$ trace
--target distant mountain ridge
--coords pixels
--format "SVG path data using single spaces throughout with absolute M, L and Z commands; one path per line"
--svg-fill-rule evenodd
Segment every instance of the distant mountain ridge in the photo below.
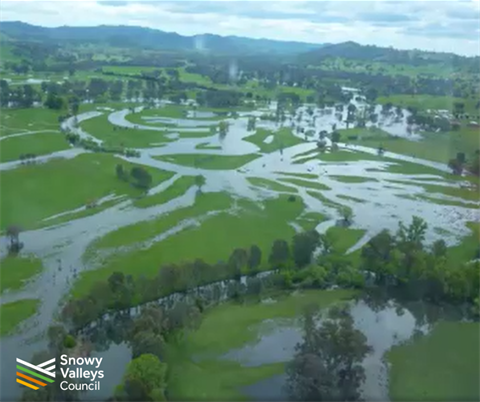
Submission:
M 321 44 L 282 41 L 266 39 L 256 39 L 234 36 L 223 36 L 212 34 L 205 34 L 190 36 L 185 36 L 175 33 L 137 26 L 114 26 L 104 25 L 92 27 L 79 27 L 65 26 L 50 28 L 33 25 L 17 21 L 2 21 L 0 25 L 0 32 L 12 39 L 26 41 L 38 41 L 53 42 L 60 44 L 87 42 L 100 44 L 104 43 L 111 46 L 126 47 L 134 46 L 142 48 L 164 50 L 206 50 L 228 54 L 235 53 L 265 53 L 272 52 L 278 54 L 297 54 L 320 48 Z

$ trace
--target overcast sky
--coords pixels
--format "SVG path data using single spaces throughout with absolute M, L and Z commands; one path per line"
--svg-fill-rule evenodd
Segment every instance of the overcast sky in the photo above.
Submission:
M 77 26 L 114 25 L 136 25 L 189 35 L 204 33 L 302 41 L 314 43 L 337 43 L 351 40 L 359 43 L 408 49 L 416 48 L 429 50 L 453 52 L 466 55 L 480 55 L 480 0 L 428 1 L 391 1 L 387 0 L 365 1 L 247 1 L 182 1 L 145 1 L 137 0 L 115 1 L 49 1 L 1 0 L 0 20 L 18 20 L 34 24 L 51 27 L 65 25 Z

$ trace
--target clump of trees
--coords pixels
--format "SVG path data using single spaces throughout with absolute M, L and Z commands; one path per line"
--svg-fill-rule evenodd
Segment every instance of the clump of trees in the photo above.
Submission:
M 167 364 L 161 362 L 158 357 L 152 354 L 144 354 L 132 360 L 128 365 L 122 383 L 116 388 L 114 400 L 117 401 L 166 401 L 165 392 L 167 384 Z
M 125 169 L 122 164 L 116 164 L 116 172 L 117 178 L 123 181 L 129 182 L 136 187 L 141 189 L 146 190 L 151 187 L 152 181 L 152 177 L 148 171 L 142 167 L 138 166 L 132 167 L 128 173 Z
M 360 388 L 366 377 L 362 361 L 372 350 L 367 344 L 365 335 L 354 326 L 354 321 L 348 307 L 332 308 L 320 326 L 318 324 L 317 309 L 313 306 L 309 306 L 303 314 L 303 329 L 304 333 L 302 341 L 296 345 L 294 359 L 287 364 L 286 370 L 287 378 L 286 389 L 292 401 L 354 401 L 361 400 Z

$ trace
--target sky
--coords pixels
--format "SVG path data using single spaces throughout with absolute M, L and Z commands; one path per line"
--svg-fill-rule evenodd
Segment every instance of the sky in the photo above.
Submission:
M 294 0 L 256 1 L 250 0 L 234 1 L 230 0 L 216 1 L 164 1 L 158 0 L 90 1 L 86 0 L 56 1 L 1 0 L 0 21 L 21 21 L 37 25 L 52 27 L 58 26 L 137 25 L 187 35 L 206 33 L 318 43 L 338 43 L 347 41 L 403 49 L 416 49 L 451 52 L 464 55 L 480 55 L 480 0 L 418 1 L 414 0 L 406 1 L 375 0 L 367 1 L 304 1 Z

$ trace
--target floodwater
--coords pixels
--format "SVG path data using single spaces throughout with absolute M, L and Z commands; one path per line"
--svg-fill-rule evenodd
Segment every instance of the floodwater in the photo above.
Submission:
M 366 380 L 362 386 L 362 394 L 365 400 L 385 401 L 389 400 L 388 389 L 388 367 L 384 359 L 384 355 L 391 347 L 409 339 L 414 335 L 415 330 L 425 333 L 431 328 L 427 325 L 419 325 L 410 311 L 392 302 L 387 303 L 380 311 L 375 311 L 363 301 L 351 302 L 351 313 L 354 320 L 355 328 L 361 331 L 367 338 L 367 344 L 372 347 L 372 351 L 364 360 L 362 364 L 366 374 Z M 271 320 L 263 323 L 263 333 L 257 342 L 229 352 L 221 358 L 236 361 L 247 367 L 254 367 L 274 363 L 289 362 L 294 357 L 296 345 L 302 341 L 303 334 L 301 320 L 297 317 L 296 319 L 286 320 Z M 255 401 L 269 400 L 288 400 L 288 395 L 284 389 L 286 374 L 280 374 L 250 385 L 244 388 L 243 392 Z M 322 325 L 320 319 L 317 325 Z
M 255 187 L 247 181 L 247 177 L 258 177 L 273 180 L 290 177 L 282 173 L 311 173 L 319 175 L 319 179 L 310 180 L 327 185 L 330 189 L 321 193 L 333 202 L 353 208 L 353 228 L 365 229 L 366 234 L 350 251 L 361 246 L 382 229 L 396 230 L 399 221 L 410 221 L 413 215 L 421 216 L 429 225 L 427 240 L 432 241 L 442 238 L 450 245 L 458 243 L 460 238 L 469 234 L 466 222 L 480 220 L 478 208 L 439 205 L 426 201 L 407 199 L 403 197 L 426 193 L 414 178 L 441 180 L 437 175 L 399 175 L 384 171 L 374 172 L 369 169 L 385 169 L 392 162 L 378 161 L 366 161 L 323 163 L 319 160 L 296 164 L 300 154 L 316 149 L 317 133 L 345 127 L 346 105 L 341 113 L 329 108 L 323 110 L 313 107 L 311 115 L 306 105 L 299 108 L 294 115 L 286 114 L 285 127 L 293 127 L 293 133 L 304 140 L 305 136 L 298 128 L 314 131 L 315 135 L 307 142 L 259 157 L 237 170 L 208 170 L 176 165 L 170 162 L 158 160 L 155 156 L 179 154 L 242 155 L 259 152 L 258 146 L 243 139 L 254 133 L 247 131 L 248 115 L 274 114 L 275 104 L 253 112 L 239 113 L 240 118 L 226 118 L 229 124 L 228 133 L 223 140 L 217 135 L 200 138 L 179 138 L 160 147 L 138 149 L 140 158 L 119 157 L 133 162 L 174 172 L 177 176 L 202 174 L 206 179 L 203 192 L 222 191 L 259 201 L 274 196 L 276 192 Z M 60 225 L 22 232 L 21 239 L 25 246 L 22 253 L 36 255 L 43 260 L 45 271 L 19 292 L 2 295 L 1 302 L 6 303 L 28 297 L 39 298 L 42 304 L 37 315 L 26 321 L 20 334 L 1 338 L 2 369 L 9 370 L 15 357 L 11 354 L 21 350 L 22 358 L 28 361 L 34 350 L 39 350 L 36 339 L 41 339 L 59 308 L 59 304 L 80 272 L 95 268 L 95 264 L 85 264 L 81 257 L 90 243 L 116 229 L 142 221 L 148 221 L 179 208 L 193 205 L 197 188 L 193 187 L 183 195 L 164 204 L 142 209 L 135 208 L 129 200 L 124 200 L 94 215 L 75 219 Z M 88 112 L 62 122 L 62 127 L 100 144 L 100 139 L 78 127 L 81 122 L 106 113 L 110 122 L 117 125 L 145 130 L 167 131 L 171 134 L 196 131 L 209 133 L 211 121 L 199 119 L 215 117 L 194 110 L 187 115 L 196 119 L 194 127 L 186 126 L 187 119 L 163 119 L 159 121 L 170 126 L 138 125 L 125 120 L 129 109 L 113 112 L 104 110 Z M 400 116 L 393 112 L 379 116 L 377 125 L 390 134 L 418 140 L 415 127 L 407 128 L 406 121 L 408 113 L 405 109 Z M 323 233 L 341 217 L 338 209 L 329 206 L 308 194 L 309 189 L 288 183 L 298 190 L 298 196 L 304 200 L 308 210 L 328 214 L 332 218 L 318 225 L 316 229 Z M 17 397 L 21 391 L 9 375 L 2 375 L 0 382 L 0 399 Z M 438 169 L 440 173 L 449 169 L 445 165 L 387 152 L 384 157 L 413 162 Z M 88 151 L 73 148 L 36 158 L 38 164 L 54 158 L 71 158 Z M 360 176 L 374 180 L 362 183 L 344 183 L 333 179 L 334 175 Z M 154 240 L 159 241 L 169 235 L 189 227 L 196 222 L 182 222 Z M 258 120 L 257 127 L 276 131 L 281 125 L 269 120 Z M 0 164 L 0 170 L 11 170 L 21 166 L 20 160 Z M 172 179 L 151 189 L 149 193 L 154 194 L 163 190 L 173 183 Z M 7 240 L 4 235 L 0 240 L 0 258 L 7 254 Z M 199 144 L 207 142 L 222 149 L 195 149 Z M 374 154 L 375 149 L 348 146 L 348 148 Z M 342 194 L 366 201 L 362 203 L 340 198 Z M 405 185 L 392 186 L 387 180 L 405 180 Z M 366 105 L 361 101 L 352 101 L 360 111 Z M 83 210 L 79 208 L 73 211 L 62 211 L 58 216 Z M 448 233 L 437 230 L 448 227 Z M 448 199 L 442 195 L 435 196 L 440 199 Z M 374 108 L 381 114 L 380 105 Z M 24 346 L 37 344 L 36 348 Z

